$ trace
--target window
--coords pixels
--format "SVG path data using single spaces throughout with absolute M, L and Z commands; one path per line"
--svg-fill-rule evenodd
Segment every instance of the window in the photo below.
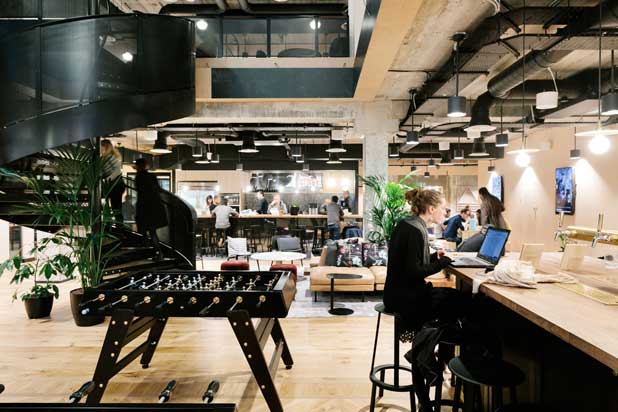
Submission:
M 227 19 L 223 21 L 223 55 L 226 57 L 266 57 L 268 52 L 267 37 L 267 19 Z

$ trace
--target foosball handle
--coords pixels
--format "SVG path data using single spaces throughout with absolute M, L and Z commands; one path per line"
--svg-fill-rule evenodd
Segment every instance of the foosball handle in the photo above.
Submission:
M 172 391 L 176 388 L 176 383 L 178 383 L 174 380 L 171 380 L 161 392 L 159 395 L 159 403 L 164 403 L 166 402 L 170 399 Z
M 95 382 L 93 381 L 89 381 L 85 383 L 78 389 L 78 390 L 74 392 L 69 396 L 69 400 L 73 403 L 79 403 L 79 402 L 84 396 L 89 394 L 95 387 Z
M 5 390 L 5 386 L 1 384 L 0 385 L 0 394 Z
M 211 381 L 207 388 L 206 392 L 203 394 L 202 399 L 205 403 L 211 403 L 213 400 L 215 395 L 218 391 L 220 387 L 220 384 L 218 380 L 215 380 Z

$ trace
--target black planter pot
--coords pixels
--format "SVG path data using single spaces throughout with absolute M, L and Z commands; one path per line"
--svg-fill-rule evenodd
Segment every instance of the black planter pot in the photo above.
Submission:
M 300 208 L 297 206 L 291 206 L 290 209 L 290 215 L 291 215 L 295 216 L 299 214 Z
M 54 297 L 51 295 L 46 297 L 40 298 L 31 298 L 24 300 L 25 307 L 27 315 L 29 319 L 37 319 L 42 318 L 49 317 L 53 306 L 53 301 Z
M 82 315 L 81 310 L 80 304 L 82 303 L 83 295 L 83 289 L 80 288 L 70 291 L 70 299 L 71 311 L 76 325 L 81 327 L 92 326 L 100 324 L 104 321 L 105 317 L 104 315 Z

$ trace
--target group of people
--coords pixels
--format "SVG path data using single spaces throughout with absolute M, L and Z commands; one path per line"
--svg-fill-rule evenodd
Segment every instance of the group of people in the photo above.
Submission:
M 509 228 L 503 213 L 505 210 L 503 203 L 495 196 L 490 193 L 487 188 L 483 187 L 479 189 L 480 208 L 473 213 L 472 209 L 468 206 L 463 207 L 457 215 L 451 216 L 451 209 L 445 207 L 444 218 L 433 225 L 434 235 L 438 238 L 442 238 L 450 242 L 454 242 L 459 246 L 462 242 L 460 232 L 471 226 L 472 220 L 481 227 L 489 225 L 499 228 Z

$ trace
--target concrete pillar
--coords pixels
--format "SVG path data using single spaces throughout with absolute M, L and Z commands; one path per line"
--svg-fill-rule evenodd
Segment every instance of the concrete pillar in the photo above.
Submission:
M 391 140 L 393 135 L 398 129 L 398 119 L 393 114 L 392 105 L 388 102 L 380 102 L 378 103 L 368 103 L 359 105 L 355 122 L 355 133 L 364 135 L 363 146 L 363 168 L 362 173 L 363 177 L 372 176 L 381 176 L 388 180 L 388 145 Z M 365 237 L 372 229 L 370 212 L 373 206 L 373 194 L 368 190 L 363 190 L 363 202 L 362 200 L 364 218 L 363 231 Z

